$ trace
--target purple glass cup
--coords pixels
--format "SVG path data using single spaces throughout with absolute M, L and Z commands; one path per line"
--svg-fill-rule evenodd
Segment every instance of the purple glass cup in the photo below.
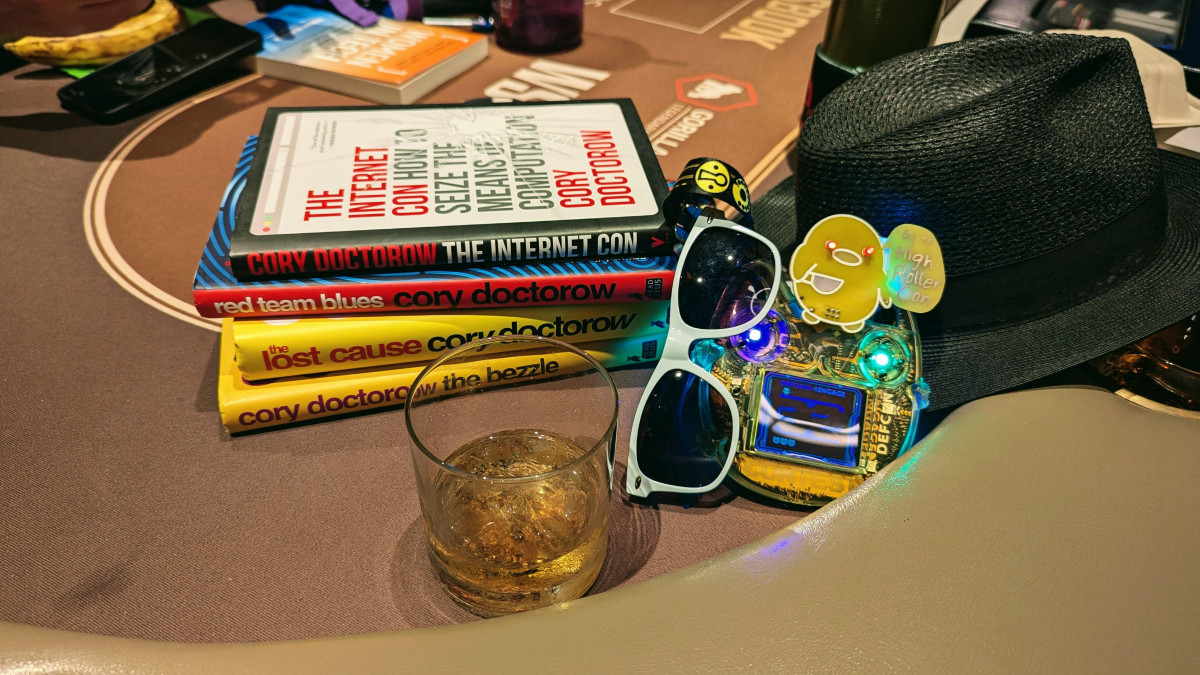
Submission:
M 496 43 L 503 49 L 516 52 L 535 53 L 559 52 L 573 48 L 581 42 L 583 19 L 583 0 L 495 0 L 495 23 Z

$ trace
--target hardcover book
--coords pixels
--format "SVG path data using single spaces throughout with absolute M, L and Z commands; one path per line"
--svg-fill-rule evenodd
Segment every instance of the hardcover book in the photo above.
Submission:
M 226 191 L 193 280 L 193 301 L 201 317 L 257 317 L 415 311 L 446 311 L 514 306 L 627 302 L 668 299 L 673 281 L 675 260 L 671 257 L 593 260 L 470 268 L 242 282 L 230 272 L 229 249 L 236 205 L 245 190 L 247 173 L 257 143 L 257 136 L 248 139 Z
M 374 366 L 430 361 L 444 352 L 480 338 L 509 335 L 533 335 L 577 343 L 662 333 L 666 331 L 670 304 L 664 301 L 617 304 L 512 308 L 498 312 L 486 310 L 452 313 L 367 314 L 276 319 L 235 319 L 232 327 L 237 365 L 244 376 L 252 380 Z
M 426 363 L 396 367 L 375 367 L 318 375 L 288 377 L 270 380 L 250 381 L 244 378 L 235 362 L 231 319 L 224 319 L 222 332 L 218 384 L 218 406 L 223 424 L 232 434 L 350 414 L 368 412 L 402 406 L 414 381 Z M 609 369 L 652 363 L 660 357 L 666 333 L 577 344 Z M 476 373 L 484 381 L 504 381 L 491 375 L 509 368 L 533 372 L 541 365 L 536 356 L 531 359 L 515 355 L 480 360 Z M 437 395 L 438 383 L 429 383 L 420 395 Z
M 248 177 L 246 194 L 238 205 L 230 252 L 233 275 L 245 280 L 671 255 L 673 239 L 660 210 L 667 186 L 632 102 L 628 98 L 586 101 L 370 107 L 268 109 Z
M 489 51 L 486 35 L 381 17 L 375 26 L 361 27 L 333 12 L 292 4 L 281 7 L 247 26 L 263 35 L 263 49 L 256 57 L 257 70 L 265 75 L 312 86 L 380 103 L 397 105 L 412 103 L 484 59 Z

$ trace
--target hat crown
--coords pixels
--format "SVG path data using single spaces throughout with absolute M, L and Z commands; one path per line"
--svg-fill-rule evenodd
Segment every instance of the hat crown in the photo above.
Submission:
M 941 244 L 949 277 L 946 294 L 954 293 L 954 277 L 1026 261 L 1068 246 L 1155 201 L 1152 212 L 1165 214 L 1161 170 L 1137 66 L 1125 40 L 1070 35 L 984 37 L 945 45 L 891 59 L 846 82 L 825 98 L 808 119 L 798 141 L 796 207 L 800 235 L 822 218 L 833 213 L 852 213 L 866 219 L 884 235 L 902 223 L 917 223 L 935 232 Z

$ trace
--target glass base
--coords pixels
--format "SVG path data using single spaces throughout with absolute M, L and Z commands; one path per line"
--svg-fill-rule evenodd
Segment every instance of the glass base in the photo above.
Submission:
M 433 551 L 429 549 L 428 553 L 435 577 L 448 595 L 457 603 L 478 616 L 489 618 L 526 611 L 576 599 L 587 593 L 598 577 L 604 559 L 603 555 L 591 563 L 577 575 L 555 585 L 536 590 L 503 591 L 484 588 L 466 583 L 449 573 Z

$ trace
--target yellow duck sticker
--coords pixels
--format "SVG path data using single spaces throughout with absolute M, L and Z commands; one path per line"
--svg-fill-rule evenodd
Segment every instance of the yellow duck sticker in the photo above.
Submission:
M 918 263 L 926 266 L 919 282 L 926 284 L 914 300 L 911 264 L 889 264 L 888 246 L 869 223 L 853 215 L 839 214 L 825 218 L 812 227 L 792 255 L 789 265 L 793 291 L 802 309 L 802 319 L 811 324 L 826 323 L 838 326 L 847 332 L 859 332 L 879 307 L 890 308 L 894 302 L 900 307 L 918 312 L 929 311 L 940 298 L 945 276 L 939 248 L 933 234 L 923 227 L 907 224 L 897 228 L 908 246 L 895 252 L 919 256 Z M 904 267 L 895 283 L 889 284 L 889 267 Z M 914 239 L 919 242 L 920 254 L 912 254 Z

